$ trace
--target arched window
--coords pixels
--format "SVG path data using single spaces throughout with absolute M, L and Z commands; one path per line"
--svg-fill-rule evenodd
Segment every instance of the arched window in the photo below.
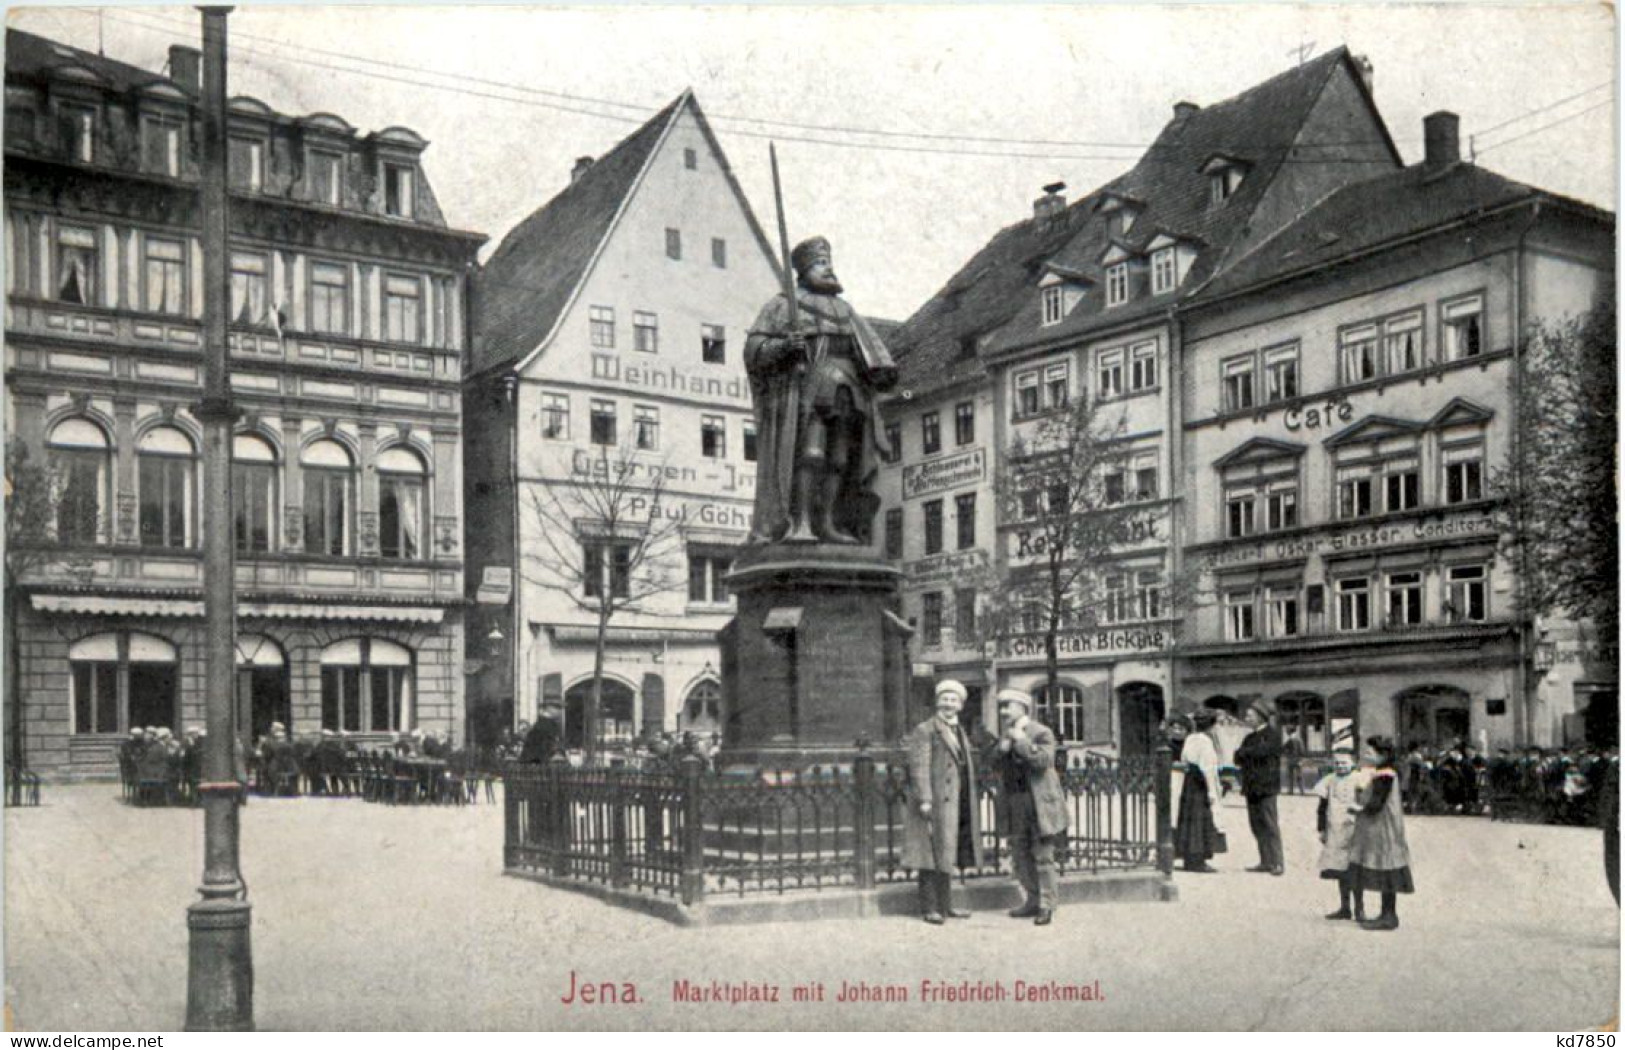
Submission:
M 175 647 L 162 638 L 136 632 L 111 632 L 85 637 L 69 648 L 74 726 L 75 734 L 125 733 L 132 727 L 176 728 L 177 655 Z
M 413 707 L 413 659 L 410 649 L 386 640 L 363 638 L 334 642 L 322 652 L 322 728 L 358 732 L 397 732 L 411 729 L 415 722 Z
M 388 558 L 417 559 L 425 556 L 426 471 L 423 462 L 416 453 L 404 448 L 387 449 L 378 456 L 379 493 L 380 549 L 381 556 Z
M 707 678 L 696 683 L 690 690 L 684 704 L 681 729 L 698 733 L 709 733 L 718 731 L 720 724 L 721 689 L 717 680 Z
M 1047 683 L 1038 686 L 1032 692 L 1037 711 L 1036 717 L 1054 731 L 1062 743 L 1083 741 L 1085 737 L 1083 693 L 1077 686 L 1060 682 L 1052 699 Z
M 55 504 L 57 537 L 60 543 L 99 543 L 106 538 L 106 509 L 109 505 L 111 446 L 105 431 L 88 419 L 73 417 L 60 422 L 52 429 L 47 442 L 48 462 L 52 477 L 53 500 Z
M 305 546 L 307 552 L 331 555 L 351 554 L 351 525 L 354 485 L 354 466 L 348 451 L 336 441 L 325 439 L 310 444 L 303 453 Z
M 139 479 L 139 532 L 141 545 L 176 548 L 190 546 L 195 532 L 195 499 L 196 455 L 192 440 L 182 431 L 172 426 L 160 426 L 147 431 L 140 440 L 138 447 Z
M 275 450 L 261 437 L 244 434 L 235 436 L 233 442 L 233 512 L 235 544 L 238 553 L 269 552 L 276 547 L 276 486 L 277 474 Z

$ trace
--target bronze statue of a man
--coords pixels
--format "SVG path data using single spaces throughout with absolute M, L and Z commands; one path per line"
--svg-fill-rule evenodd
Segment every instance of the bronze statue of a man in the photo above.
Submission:
M 757 487 L 750 542 L 858 544 L 866 539 L 879 501 L 869 489 L 880 460 L 890 454 L 875 395 L 896 385 L 897 369 L 877 332 L 839 295 L 843 290 L 832 269 L 829 241 L 819 236 L 797 244 L 790 257 L 798 279 L 794 309 L 782 292 L 762 308 L 744 346 L 758 429 Z

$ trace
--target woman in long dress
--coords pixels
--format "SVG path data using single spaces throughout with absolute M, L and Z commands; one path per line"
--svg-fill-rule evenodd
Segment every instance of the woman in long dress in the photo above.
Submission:
M 1366 783 L 1359 791 L 1359 804 L 1349 808 L 1356 818 L 1350 864 L 1357 901 L 1368 890 L 1376 890 L 1381 896 L 1381 911 L 1377 919 L 1361 922 L 1362 929 L 1391 930 L 1398 928 L 1397 893 L 1414 893 L 1408 848 L 1405 833 L 1398 773 L 1395 768 L 1396 748 L 1389 738 L 1379 736 L 1367 739 L 1367 756 L 1373 766 Z
M 1175 847 L 1186 871 L 1207 873 L 1217 870 L 1207 863 L 1210 858 L 1226 849 L 1214 816 L 1219 791 L 1218 754 L 1211 732 L 1217 718 L 1214 711 L 1203 709 L 1193 715 L 1194 732 L 1186 737 L 1179 758 L 1184 772 L 1184 781 L 1180 799 Z

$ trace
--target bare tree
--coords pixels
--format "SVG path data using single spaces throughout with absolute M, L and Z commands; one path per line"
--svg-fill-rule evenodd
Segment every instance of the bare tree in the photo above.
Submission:
M 580 464 L 589 468 L 568 477 L 532 484 L 526 489 L 524 506 L 533 526 L 521 541 L 520 570 L 522 579 L 561 594 L 577 607 L 594 615 L 596 628 L 592 685 L 585 717 L 585 749 L 590 760 L 597 753 L 606 642 L 609 626 L 618 613 L 644 611 L 652 598 L 683 586 L 686 579 L 680 570 L 684 519 L 681 509 L 665 506 L 667 469 L 665 463 L 629 449 L 614 449 L 604 444 L 595 458 Z
M 1563 325 L 1536 327 L 1521 348 L 1522 373 L 1517 395 L 1518 440 L 1507 468 L 1498 472 L 1493 488 L 1503 495 L 1501 530 L 1521 577 L 1520 613 L 1523 618 L 1556 613 L 1592 621 L 1609 645 L 1618 637 L 1619 563 L 1618 538 L 1616 320 L 1611 299 Z
M 62 482 L 49 467 L 33 461 L 27 445 L 14 439 L 7 447 L 5 461 L 5 532 L 4 585 L 6 672 L 11 731 L 11 750 L 8 759 L 14 769 L 23 769 L 28 764 L 20 668 L 20 642 L 18 609 L 24 599 L 23 588 L 29 577 L 57 565 L 82 574 L 90 568 L 89 558 L 63 545 L 59 514 L 66 511 L 61 496 Z M 100 522 L 94 519 L 69 530 L 75 534 L 95 534 Z
M 1043 634 L 1048 695 L 1057 698 L 1059 641 L 1064 631 L 1085 631 L 1119 619 L 1160 617 L 1173 599 L 1166 573 L 1156 595 L 1157 610 L 1112 607 L 1135 600 L 1132 590 L 1108 592 L 1106 581 L 1115 574 L 1113 558 L 1155 537 L 1162 505 L 1135 489 L 1133 476 L 1126 468 L 1123 418 L 1104 419 L 1094 400 L 1082 396 L 1017 436 L 1008 450 L 1008 468 L 996 484 L 999 518 L 1008 528 L 1011 545 L 1003 574 L 990 573 L 984 591 L 988 598 L 983 631 L 1000 640 L 1015 634 Z

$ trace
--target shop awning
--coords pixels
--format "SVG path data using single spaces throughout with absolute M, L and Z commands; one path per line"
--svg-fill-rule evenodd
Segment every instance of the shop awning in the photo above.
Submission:
M 238 616 L 274 619 L 299 619 L 392 622 L 432 624 L 442 622 L 445 610 L 435 607 L 373 605 L 331 605 L 315 603 L 269 602 L 244 601 L 238 603 Z M 43 612 L 75 614 L 201 618 L 205 612 L 204 603 L 199 600 L 120 596 L 70 595 L 37 594 L 32 596 L 33 607 Z
M 177 617 L 202 617 L 204 613 L 204 602 L 195 600 L 79 595 L 61 595 L 37 594 L 32 596 L 33 608 L 45 612 L 79 614 Z

